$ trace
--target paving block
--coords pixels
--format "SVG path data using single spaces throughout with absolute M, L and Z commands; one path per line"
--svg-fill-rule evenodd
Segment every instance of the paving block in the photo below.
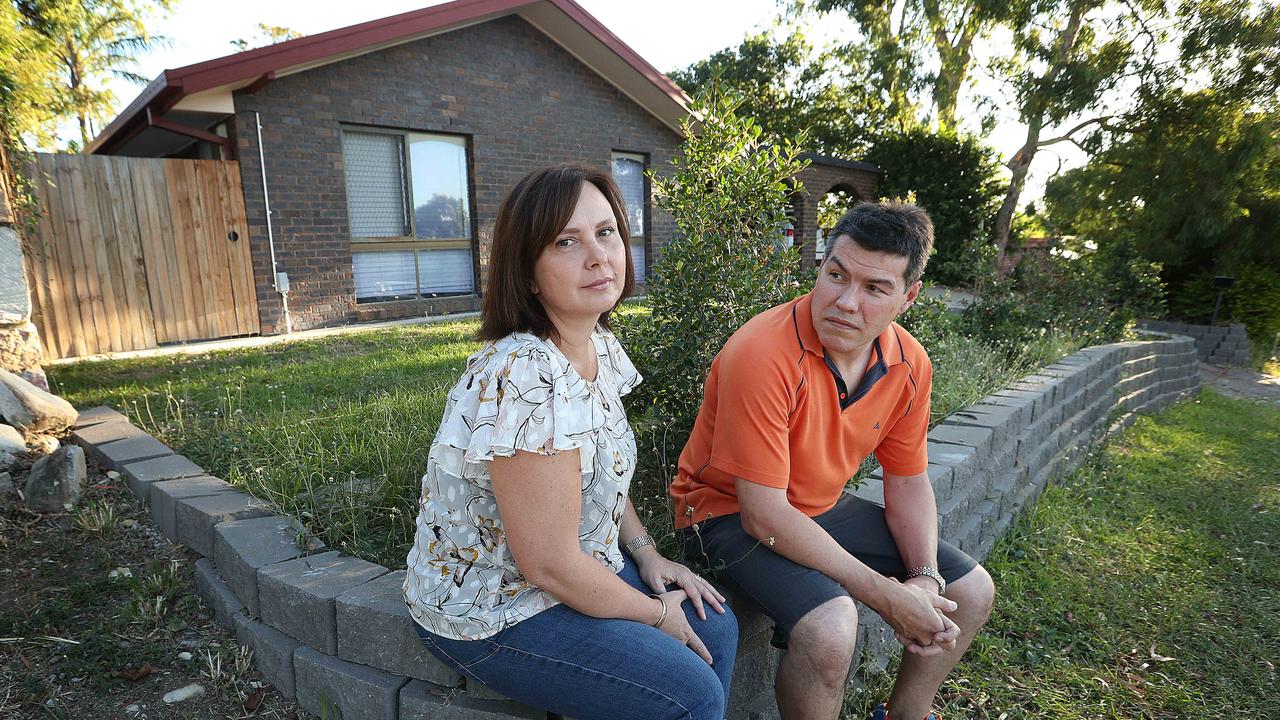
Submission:
M 334 598 L 337 633 L 337 655 L 343 659 L 440 685 L 454 686 L 462 679 L 460 675 L 439 661 L 427 651 L 418 637 L 404 600 L 402 588 L 406 574 L 403 570 L 385 575 L 340 594 Z
M 176 500 L 174 512 L 175 528 L 178 541 L 206 557 L 213 557 L 213 531 L 215 526 L 223 522 L 263 517 L 273 515 L 268 504 L 246 493 L 233 491 L 207 496 L 192 497 Z
M 218 624 L 234 631 L 234 615 L 243 610 L 243 605 L 218 574 L 212 562 L 206 558 L 201 558 L 195 564 L 195 584 L 197 593 L 213 611 Z
M 77 426 L 70 432 L 71 441 L 87 448 L 91 445 L 99 445 L 131 438 L 149 435 L 129 422 L 127 418 L 118 420 L 106 421 L 82 427 Z
M 253 650 L 255 666 L 266 681 L 285 697 L 292 700 L 295 696 L 294 652 L 302 645 L 298 640 L 267 625 L 259 620 L 253 620 L 241 612 L 234 616 L 236 636 L 239 643 Z
M 976 463 L 977 451 L 970 446 L 936 442 L 929 440 L 927 444 L 927 454 L 931 463 L 950 467 L 958 471 L 954 482 L 958 485 L 961 481 L 958 470 L 963 469 L 971 469 Z
M 109 406 L 98 406 L 79 411 L 75 429 L 81 429 L 109 422 L 118 422 L 129 423 L 129 418 Z
M 399 692 L 409 679 L 383 671 L 349 662 L 322 653 L 311 647 L 302 644 L 294 651 L 295 694 L 298 704 L 307 711 L 321 717 L 340 717 L 344 720 L 396 720 L 399 712 Z
M 126 464 L 120 472 L 125 476 L 129 488 L 137 500 L 145 503 L 149 495 L 151 483 L 187 477 L 194 477 L 207 474 L 202 468 L 182 455 L 169 455 Z
M 750 653 L 739 653 L 735 660 L 733 678 L 728 707 L 742 707 L 748 705 L 762 687 L 772 688 L 781 652 L 770 645 L 766 644 Z
M 455 688 L 437 686 L 418 680 L 412 680 L 399 690 L 399 720 L 510 720 L 515 717 L 527 720 L 546 720 L 548 713 L 508 700 L 496 700 L 475 698 Z
M 120 471 L 126 464 L 148 459 L 166 456 L 174 454 L 171 448 L 153 437 L 145 434 L 138 436 L 94 446 L 92 452 L 86 446 L 86 452 L 91 454 L 101 466 Z
M 231 491 L 232 487 L 223 480 L 209 476 L 196 477 L 171 480 L 152 483 L 150 487 L 150 507 L 153 524 L 171 541 L 178 542 L 175 526 L 174 515 L 175 504 L 177 500 L 186 498 L 211 495 Z
M 982 427 L 953 425 L 943 422 L 928 433 L 929 442 L 935 444 L 939 443 L 969 447 L 975 449 L 978 455 L 984 457 L 990 452 L 993 435 L 991 428 Z
M 213 531 L 213 560 L 220 574 L 253 616 L 260 615 L 257 584 L 257 572 L 259 568 L 297 558 L 322 549 L 324 544 L 308 534 L 295 519 L 276 516 L 270 516 L 243 520 L 235 520 L 218 524 Z
M 879 505 L 884 505 L 883 479 L 867 477 L 863 479 L 856 488 L 847 488 L 845 491 L 857 497 Z
M 261 617 L 268 624 L 327 654 L 334 655 L 337 651 L 337 641 L 334 598 L 346 591 L 386 574 L 386 568 L 333 551 L 291 560 L 260 568 L 257 581 Z

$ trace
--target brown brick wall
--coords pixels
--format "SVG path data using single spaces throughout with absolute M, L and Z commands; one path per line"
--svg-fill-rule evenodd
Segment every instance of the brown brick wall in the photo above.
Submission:
M 510 16 L 275 80 L 255 94 L 236 93 L 235 131 L 248 213 L 263 333 L 283 332 L 280 298 L 273 288 L 253 111 L 260 113 L 278 269 L 290 275 L 289 303 L 295 330 L 368 319 L 423 314 L 431 303 L 389 303 L 385 309 L 355 304 L 341 137 L 342 125 L 369 126 L 464 135 L 469 139 L 472 227 L 482 265 L 499 203 L 517 180 L 535 168 L 564 161 L 578 161 L 609 168 L 612 150 L 646 154 L 651 168 L 666 168 L 681 138 L 546 36 L 522 20 Z M 658 212 L 650 200 L 649 262 L 670 238 L 675 224 L 670 217 Z M 453 311 L 476 305 L 473 299 L 435 304 Z
M 877 199 L 879 174 L 870 170 L 824 165 L 814 162 L 800 172 L 797 177 L 803 187 L 803 192 L 792 195 L 792 211 L 795 218 L 795 231 L 802 262 L 805 267 L 814 267 L 818 211 L 818 206 L 824 196 L 835 189 L 851 189 L 859 200 L 870 201 Z

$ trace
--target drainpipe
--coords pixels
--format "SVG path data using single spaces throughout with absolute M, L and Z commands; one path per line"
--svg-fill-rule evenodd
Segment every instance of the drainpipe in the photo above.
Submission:
M 274 243 L 270 204 L 266 178 L 264 149 L 262 139 L 262 127 L 259 113 L 254 111 L 257 134 L 257 141 L 259 156 L 268 236 L 273 276 L 273 288 L 281 295 L 287 335 L 292 333 L 292 325 L 288 302 L 289 284 L 287 273 L 278 271 Z

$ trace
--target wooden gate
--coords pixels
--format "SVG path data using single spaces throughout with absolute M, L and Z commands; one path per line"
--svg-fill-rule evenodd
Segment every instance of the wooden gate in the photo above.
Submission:
M 27 261 L 35 319 L 50 358 L 150 348 L 169 343 L 247 335 L 259 332 L 258 312 L 238 162 L 230 161 L 152 159 L 88 155 L 38 154 L 31 173 L 42 210 L 36 234 L 28 243 Z

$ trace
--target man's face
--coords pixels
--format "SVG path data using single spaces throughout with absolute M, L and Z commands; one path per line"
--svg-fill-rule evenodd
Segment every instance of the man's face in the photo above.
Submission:
M 812 296 L 812 321 L 822 345 L 833 358 L 846 357 L 851 360 L 882 333 L 897 316 L 907 309 L 918 295 L 921 285 L 918 281 L 908 287 L 903 279 L 909 258 L 892 254 L 864 249 L 846 235 L 839 235 L 820 268 Z

